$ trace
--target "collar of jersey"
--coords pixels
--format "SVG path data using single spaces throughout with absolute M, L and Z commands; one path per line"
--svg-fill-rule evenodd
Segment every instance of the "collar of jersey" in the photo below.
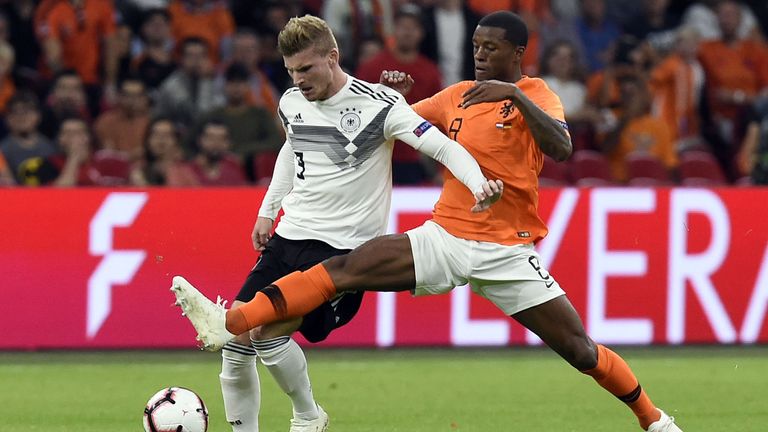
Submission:
M 343 87 L 335 94 L 329 98 L 324 100 L 319 100 L 315 102 L 319 105 L 333 105 L 343 99 L 347 91 L 351 84 L 353 79 L 350 75 L 345 73 L 346 81 Z

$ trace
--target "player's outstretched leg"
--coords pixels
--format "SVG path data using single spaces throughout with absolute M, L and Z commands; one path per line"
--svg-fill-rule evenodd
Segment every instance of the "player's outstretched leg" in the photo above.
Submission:
M 636 416 L 641 427 L 649 432 L 676 432 L 681 431 L 674 423 L 673 419 L 654 406 L 652 402 L 640 385 L 632 370 L 620 356 L 603 346 L 595 344 L 587 335 L 580 319 L 567 297 L 561 296 L 547 302 L 515 314 L 513 318 L 535 333 L 550 347 L 579 371 L 593 377 L 597 383 L 627 405 Z
M 301 348 L 289 335 L 295 332 L 301 324 L 301 318 L 258 328 L 251 331 L 252 344 L 261 360 L 280 387 L 291 400 L 293 409 L 290 432 L 321 432 L 326 430 L 329 423 L 328 415 L 314 400 L 310 383 L 306 358 Z
M 361 291 L 405 291 L 415 287 L 415 273 L 410 241 L 405 234 L 379 237 L 369 241 L 346 255 L 335 256 L 303 272 L 294 272 L 280 279 L 258 293 L 252 300 L 238 308 L 226 312 L 226 327 L 229 332 L 238 334 L 265 324 L 303 316 L 334 297 L 338 292 L 354 290 Z
M 258 432 L 258 417 L 260 409 L 260 384 L 258 372 L 256 366 L 256 350 L 250 346 L 250 339 L 248 334 L 244 334 L 229 342 L 222 348 L 222 367 L 219 375 L 225 410 L 226 420 L 230 423 L 233 432 Z
M 215 303 L 208 299 L 181 276 L 174 276 L 171 289 L 177 299 L 175 304 L 181 307 L 184 315 L 188 318 L 198 333 L 197 339 L 201 344 L 201 348 L 208 351 L 217 351 L 222 349 L 226 343 L 234 338 L 235 334 L 228 332 L 225 326 L 226 310 L 220 296 Z M 247 329 L 238 334 L 245 333 Z

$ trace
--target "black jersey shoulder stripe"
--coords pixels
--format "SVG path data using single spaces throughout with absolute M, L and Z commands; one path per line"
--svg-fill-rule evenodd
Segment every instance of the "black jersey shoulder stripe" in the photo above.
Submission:
M 352 85 L 356 85 L 360 90 L 372 95 L 374 94 L 379 95 L 384 98 L 385 98 L 393 104 L 397 102 L 397 97 L 382 91 L 376 93 L 373 88 L 372 88 L 364 82 L 353 78 Z
M 388 97 L 379 93 L 371 93 L 356 87 L 354 83 L 350 87 L 350 91 L 356 94 L 361 95 L 368 96 L 373 99 L 381 101 L 389 105 L 394 105 L 395 101 L 391 100 L 391 97 Z

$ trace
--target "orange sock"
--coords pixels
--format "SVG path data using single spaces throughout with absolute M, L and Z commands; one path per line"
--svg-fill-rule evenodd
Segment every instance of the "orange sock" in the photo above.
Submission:
M 591 376 L 604 388 L 623 402 L 627 404 L 637 417 L 641 427 L 646 430 L 650 424 L 660 419 L 660 414 L 638 382 L 630 367 L 619 355 L 602 345 L 597 345 L 598 353 L 598 363 L 596 367 L 582 372 Z
M 333 297 L 336 293 L 336 288 L 330 276 L 321 263 L 305 271 L 292 273 L 280 279 L 260 292 L 249 302 L 226 312 L 226 328 L 233 334 L 241 334 L 253 328 L 266 324 L 291 318 L 302 317 Z

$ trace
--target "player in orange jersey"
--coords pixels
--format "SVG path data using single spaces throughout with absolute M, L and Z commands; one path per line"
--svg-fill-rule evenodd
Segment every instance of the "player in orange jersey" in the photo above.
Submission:
M 548 232 L 537 212 L 538 186 L 537 174 L 541 170 L 543 153 L 561 162 L 569 156 L 572 148 L 560 101 L 541 79 L 522 76 L 520 66 L 527 42 L 527 28 L 516 14 L 504 11 L 489 14 L 480 21 L 473 38 L 476 80 L 458 83 L 413 106 L 417 112 L 466 148 L 476 159 L 487 177 L 503 179 L 505 192 L 493 207 L 482 213 L 469 212 L 475 198 L 453 177 L 448 174 L 432 220 L 406 233 L 380 237 L 367 242 L 347 255 L 331 258 L 305 272 L 295 272 L 277 281 L 262 291 L 250 302 L 228 311 L 208 300 L 181 277 L 174 278 L 172 290 L 198 332 L 205 349 L 218 349 L 236 334 L 266 323 L 301 316 L 342 292 L 358 290 L 375 291 L 413 291 L 416 295 L 445 293 L 457 286 L 470 283 L 474 291 L 494 303 L 505 313 L 532 331 L 575 368 L 591 376 L 603 387 L 628 405 L 636 415 L 642 428 L 654 432 L 680 432 L 672 419 L 654 406 L 623 359 L 613 352 L 589 338 L 578 315 L 558 284 L 542 265 L 533 245 Z M 404 91 L 414 82 L 399 73 L 385 73 L 382 80 Z

